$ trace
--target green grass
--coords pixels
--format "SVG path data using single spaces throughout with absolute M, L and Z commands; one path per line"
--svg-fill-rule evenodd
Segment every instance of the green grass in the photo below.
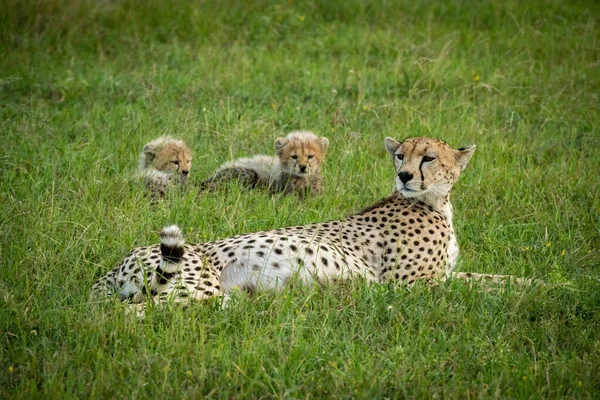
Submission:
M 600 138 L 599 3 L 580 1 L 425 1 L 260 1 L 2 0 L 0 11 L 0 398 L 203 398 L 406 398 L 563 398 L 594 398 L 600 393 Z M 238 233 L 340 218 L 390 193 L 394 176 L 382 140 L 424 135 L 441 138 L 458 147 L 477 143 L 476 154 L 454 190 L 455 222 L 461 248 L 460 270 L 511 274 L 542 279 L 545 286 L 491 293 L 457 284 L 407 290 L 355 283 L 326 288 L 300 287 L 250 298 L 241 295 L 226 311 L 212 302 L 185 309 L 152 309 L 144 321 L 124 314 L 121 303 L 99 308 L 86 303 L 90 286 L 134 246 L 156 243 L 159 228 L 173 222 L 185 229 L 188 241 L 210 240 Z M 192 181 L 208 176 L 219 163 L 239 156 L 271 152 L 275 138 L 294 129 L 311 129 L 330 138 L 330 152 L 325 172 L 325 194 L 305 202 L 232 188 L 196 199 L 193 193 L 177 194 L 152 206 L 132 178 L 142 144 L 162 134 L 183 137 L 195 153 Z

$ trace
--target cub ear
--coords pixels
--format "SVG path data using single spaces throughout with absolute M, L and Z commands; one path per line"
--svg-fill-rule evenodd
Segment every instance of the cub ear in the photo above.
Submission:
M 323 153 L 326 153 L 327 150 L 329 145 L 329 140 L 325 137 L 320 137 L 318 140 L 318 142 L 320 146 Z
M 390 137 L 386 137 L 385 142 L 385 146 L 389 154 L 393 157 L 398 148 L 401 146 L 401 143 Z
M 143 149 L 143 153 L 145 156 L 146 160 L 146 164 L 149 165 L 152 163 L 155 158 L 157 153 L 157 149 L 155 145 L 151 144 L 146 144 Z
M 459 166 L 461 171 L 463 171 L 466 167 L 468 162 L 472 156 L 476 148 L 476 145 L 474 145 L 464 148 L 459 148 L 459 149 L 455 151 L 455 158 L 456 162 Z
M 275 140 L 274 144 L 276 151 L 277 154 L 281 153 L 281 152 L 286 145 L 288 140 L 282 137 L 280 137 Z

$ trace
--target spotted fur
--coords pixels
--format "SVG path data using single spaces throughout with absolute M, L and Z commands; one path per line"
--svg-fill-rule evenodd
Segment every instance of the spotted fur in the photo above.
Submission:
M 250 291 L 281 288 L 292 279 L 299 279 L 307 283 L 323 283 L 358 277 L 375 282 L 412 285 L 416 280 L 445 279 L 452 276 L 462 279 L 472 279 L 485 275 L 452 273 L 459 253 L 452 224 L 452 208 L 449 198 L 450 191 L 475 150 L 474 146 L 461 150 L 454 150 L 443 141 L 423 138 L 407 139 L 402 143 L 387 137 L 386 148 L 394 160 L 396 176 L 396 190 L 392 195 L 365 209 L 341 220 L 278 229 L 235 236 L 211 242 L 183 246 L 184 251 L 178 271 L 152 297 L 156 303 L 171 298 L 179 302 L 225 295 L 236 287 Z M 160 268 L 162 261 L 159 245 L 136 248 L 120 265 L 95 284 L 92 291 L 110 295 L 119 293 L 121 298 L 129 298 L 131 288 Z

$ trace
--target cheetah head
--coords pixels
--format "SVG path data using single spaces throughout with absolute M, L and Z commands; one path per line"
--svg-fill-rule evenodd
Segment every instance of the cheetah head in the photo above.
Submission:
M 392 157 L 395 165 L 396 175 L 396 188 L 406 198 L 433 196 L 439 198 L 445 198 L 450 192 L 453 185 L 458 179 L 462 170 L 464 170 L 475 149 L 475 145 L 455 150 L 442 140 L 426 138 L 410 138 L 400 142 L 388 137 L 385 141 L 386 148 Z
M 275 147 L 277 155 L 284 170 L 298 176 L 314 175 L 319 173 L 321 166 L 324 161 L 329 143 L 328 139 L 324 137 L 318 137 L 310 132 L 296 131 L 290 133 L 284 138 L 278 138 L 275 142 Z
M 192 153 L 183 141 L 167 137 L 162 137 L 145 145 L 142 152 L 140 165 L 142 169 L 150 167 L 162 172 L 173 174 L 179 174 L 181 179 L 185 180 L 189 173 L 192 165 Z

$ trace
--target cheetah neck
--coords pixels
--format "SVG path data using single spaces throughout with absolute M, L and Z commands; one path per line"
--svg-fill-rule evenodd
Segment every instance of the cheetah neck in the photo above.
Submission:
M 452 205 L 450 201 L 450 195 L 448 194 L 444 197 L 436 196 L 428 193 L 421 196 L 417 196 L 412 198 L 413 199 L 423 203 L 432 207 L 437 211 L 441 213 L 450 224 L 452 224 L 453 214 L 453 209 Z

